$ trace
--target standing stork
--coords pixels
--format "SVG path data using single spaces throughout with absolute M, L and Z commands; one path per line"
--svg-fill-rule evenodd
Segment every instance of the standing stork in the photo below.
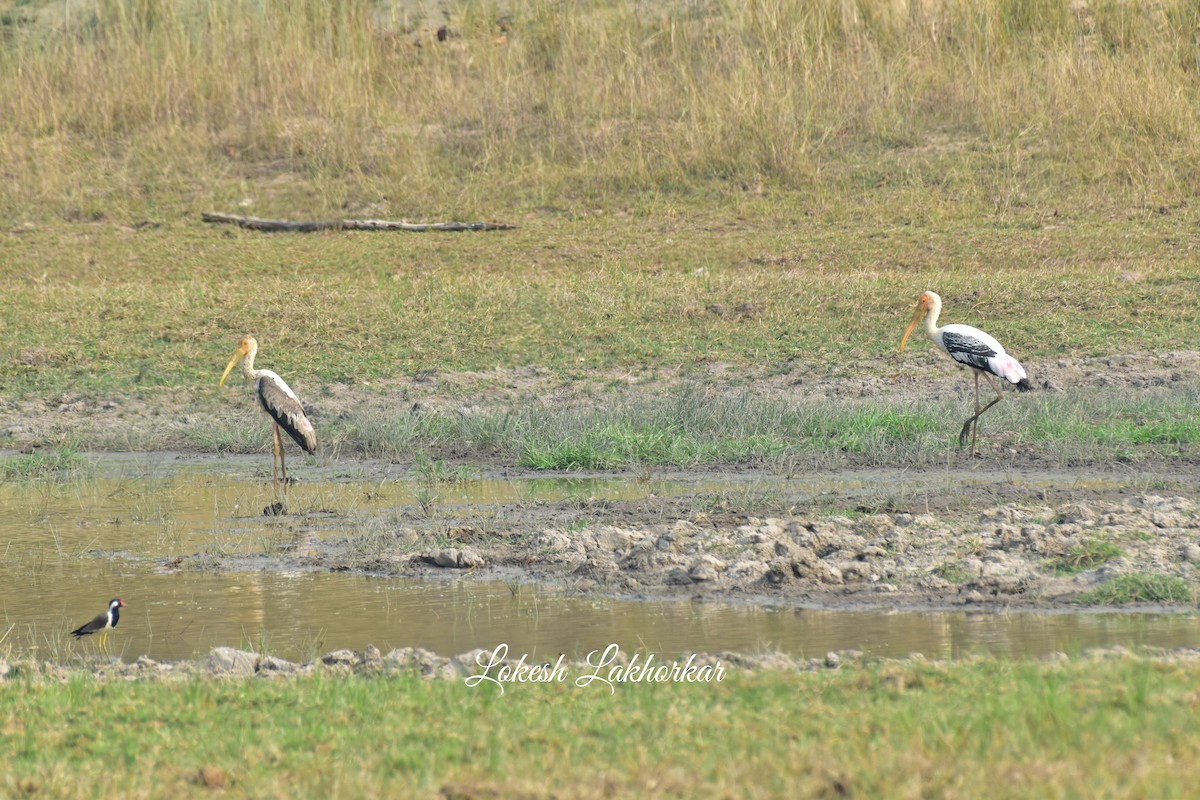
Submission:
M 310 454 L 316 451 L 317 443 L 314 428 L 306 416 L 299 398 L 281 377 L 271 370 L 253 368 L 258 346 L 256 339 L 250 335 L 241 339 L 218 384 L 222 386 L 240 358 L 242 362 L 242 372 L 248 382 L 254 382 L 256 395 L 261 409 L 273 420 L 274 434 L 274 453 L 273 466 L 274 484 L 277 495 L 279 487 L 279 474 L 282 470 L 285 492 L 288 482 L 284 460 L 283 442 L 280 432 L 281 426 L 300 447 Z
M 899 352 L 902 353 L 911 334 L 923 316 L 928 337 L 938 349 L 958 363 L 971 368 L 975 379 L 975 413 L 964 422 L 960 435 L 960 447 L 964 446 L 968 432 L 971 433 L 972 457 L 976 456 L 976 437 L 979 417 L 1003 398 L 1000 386 L 991 377 L 997 376 L 1014 385 L 1021 391 L 1030 391 L 1032 387 L 1021 364 L 1006 352 L 997 340 L 985 332 L 969 325 L 951 324 L 940 328 L 936 326 L 942 305 L 940 296 L 931 290 L 922 294 L 901 342 Z M 981 408 L 979 397 L 979 378 L 982 373 L 997 394 L 996 398 Z

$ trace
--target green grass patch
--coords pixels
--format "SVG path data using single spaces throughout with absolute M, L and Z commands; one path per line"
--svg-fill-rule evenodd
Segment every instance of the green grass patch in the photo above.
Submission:
M 196 791 L 201 767 L 222 771 L 227 790 L 243 796 L 554 796 L 566 798 L 609 796 L 895 796 L 899 786 L 916 796 L 1049 797 L 1186 796 L 1200 777 L 1200 741 L 1178 732 L 1191 729 L 1198 667 L 1131 658 L 1078 661 L 1055 665 L 984 660 L 950 665 L 890 663 L 833 672 L 733 674 L 720 684 L 643 684 L 580 688 L 570 685 L 510 685 L 503 696 L 491 686 L 403 677 L 169 682 L 10 681 L 0 686 L 1 756 L 5 794 L 62 797 L 178 795 Z
M 1078 598 L 1078 603 L 1094 605 L 1118 605 L 1137 602 L 1175 604 L 1192 602 L 1194 595 L 1191 587 L 1184 579 L 1172 576 L 1136 573 L 1117 577 Z
M 1123 555 L 1123 551 L 1113 543 L 1104 539 L 1096 538 L 1088 538 L 1078 544 L 1072 546 L 1061 556 L 1050 561 L 1046 567 L 1056 575 L 1070 575 L 1098 566 Z
M 847 453 L 884 459 L 901 453 L 914 454 L 921 445 L 944 439 L 946 423 L 928 411 L 903 411 L 874 404 L 852 402 L 833 406 L 808 400 L 790 401 L 757 396 L 745 391 L 710 393 L 700 384 L 687 384 L 661 398 L 640 398 L 575 409 L 537 408 L 516 420 L 509 418 L 520 464 L 539 469 L 609 469 L 639 464 L 688 466 L 702 463 L 771 462 L 789 455 Z
M 1059 398 L 1049 397 L 1026 404 L 1030 419 L 1023 425 L 1029 437 L 1047 441 L 1089 441 L 1109 446 L 1158 444 L 1179 445 L 1200 442 L 1200 423 L 1190 411 L 1199 401 L 1195 387 L 1189 386 L 1175 389 L 1157 388 L 1124 393 L 1102 392 L 1070 393 L 1076 396 L 1068 407 Z
M 686 381 L 659 394 L 610 391 L 602 401 L 557 405 L 530 398 L 513 402 L 511 409 L 463 415 L 443 414 L 350 415 L 324 432 L 342 451 L 395 458 L 411 457 L 424 450 L 463 446 L 479 452 L 500 453 L 523 466 L 546 470 L 619 469 L 641 465 L 684 466 L 726 463 L 763 463 L 788 474 L 798 471 L 801 463 L 814 464 L 847 456 L 866 464 L 933 464 L 958 451 L 958 421 L 965 412 L 962 402 L 943 400 L 915 405 L 901 401 L 869 399 L 832 402 L 798 393 L 792 397 L 728 387 L 718 391 L 698 381 Z M 1005 404 L 988 416 L 986 436 L 1043 450 L 1062 463 L 1114 461 L 1185 454 L 1176 443 L 1164 444 L 1105 435 L 1107 416 L 1128 414 L 1128 400 L 1100 389 L 1057 394 L 1025 404 L 1026 396 Z M 1192 389 L 1164 390 L 1140 401 L 1141 413 L 1164 418 L 1184 414 L 1195 393 Z M 1079 418 L 1080 424 L 1068 431 L 1046 427 L 1047 419 Z M 266 445 L 261 434 L 251 440 L 257 450 Z
M 931 465 L 957 453 L 959 421 L 970 405 L 960 400 L 941 399 L 916 403 L 888 397 L 831 401 L 819 394 L 763 392 L 728 384 L 713 385 L 688 377 L 658 391 L 604 387 L 561 404 L 528 394 L 462 414 L 452 407 L 437 411 L 415 410 L 400 402 L 395 410 L 349 408 L 338 414 L 316 419 L 323 457 L 361 456 L 417 463 L 414 469 L 435 483 L 465 478 L 450 461 L 478 456 L 545 470 L 598 470 L 664 466 L 759 463 L 786 477 L 834 463 Z M 1040 396 L 1016 395 L 987 415 L 984 437 L 990 448 L 1018 447 L 1039 452 L 1063 465 L 1189 456 L 1186 444 L 1157 442 L 1110 435 L 1131 412 L 1129 398 L 1103 389 L 1086 389 Z M 245 396 L 221 417 L 199 415 L 187 425 L 151 425 L 127 436 L 119 428 L 76 433 L 75 438 L 93 449 L 132 450 L 183 449 L 217 453 L 265 453 L 271 450 L 270 426 Z M 1157 389 L 1137 399 L 1136 414 L 1165 422 L 1179 414 L 1178 427 L 1187 428 L 1194 387 Z M 197 400 L 197 404 L 229 402 L 216 394 L 211 401 Z
M 41 449 L 33 453 L 16 456 L 0 461 L 0 480 L 34 480 L 52 478 L 64 478 L 75 474 L 84 466 L 84 460 L 72 447 Z

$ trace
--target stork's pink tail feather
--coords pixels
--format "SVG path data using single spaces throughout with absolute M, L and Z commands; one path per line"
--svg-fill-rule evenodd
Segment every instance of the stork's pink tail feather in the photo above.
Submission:
M 1004 354 L 996 363 L 997 373 L 1006 380 L 1013 384 L 1020 385 L 1022 381 L 1028 383 L 1025 370 L 1017 360 L 1008 354 Z

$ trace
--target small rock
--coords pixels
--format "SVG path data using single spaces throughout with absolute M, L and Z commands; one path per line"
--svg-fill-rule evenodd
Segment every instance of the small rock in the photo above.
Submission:
M 687 573 L 692 580 L 699 581 L 709 581 L 716 580 L 720 572 L 724 571 L 727 567 L 726 563 L 718 559 L 711 555 L 705 554 L 698 559 L 693 564 Z
M 663 580 L 666 585 L 679 586 L 684 586 L 691 585 L 697 581 L 689 572 L 681 568 L 670 570 Z
M 595 534 L 596 547 L 601 551 L 610 553 L 625 552 L 632 546 L 632 536 L 626 531 L 608 526 Z
M 756 581 L 765 575 L 771 569 L 767 563 L 755 560 L 744 560 L 734 563 L 728 570 L 726 578 L 737 583 L 748 583 Z
M 840 573 L 843 583 L 854 583 L 867 581 L 871 581 L 872 571 L 870 566 L 862 562 L 856 561 L 849 561 L 830 568 L 836 570 Z
M 326 653 L 321 659 L 322 663 L 328 666 L 354 666 L 361 660 L 355 651 L 348 649 L 343 649 Z
M 834 585 L 840 585 L 844 583 L 844 579 L 842 573 L 837 567 L 819 562 L 815 568 L 814 572 L 818 580 L 822 583 Z
M 824 662 L 825 667 L 832 669 L 837 669 L 841 663 L 841 657 L 835 652 L 831 651 L 826 654 Z
M 368 673 L 375 674 L 382 672 L 384 667 L 383 656 L 379 649 L 372 644 L 368 644 L 362 655 L 362 669 Z
M 454 672 L 450 664 L 450 660 L 420 648 L 403 648 L 390 651 L 384 658 L 385 665 L 391 669 L 416 669 L 424 676 L 432 676 L 440 674 L 446 674 Z M 465 664 L 476 665 L 476 659 L 483 650 L 476 650 L 458 657 Z
M 1188 542 L 1181 547 L 1181 557 L 1186 561 L 1193 564 L 1200 563 L 1200 544 L 1193 542 Z
M 219 647 L 214 649 L 204 661 L 203 666 L 206 672 L 214 675 L 247 676 L 254 675 L 259 658 L 256 653 L 238 650 L 230 647 Z
M 426 560 L 440 567 L 467 569 L 481 566 L 485 563 L 483 558 L 474 551 L 468 548 L 459 549 L 455 548 L 446 548 L 426 557 Z
M 260 659 L 259 666 L 259 671 L 264 672 L 284 674 L 290 674 L 296 672 L 299 668 L 297 664 L 274 656 L 265 656 Z
M 225 771 L 219 767 L 209 766 L 205 766 L 200 769 L 199 776 L 199 783 L 207 788 L 216 789 L 222 789 L 226 788 L 227 782 Z

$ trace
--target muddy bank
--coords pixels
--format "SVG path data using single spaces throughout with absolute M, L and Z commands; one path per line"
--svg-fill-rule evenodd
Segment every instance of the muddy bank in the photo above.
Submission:
M 477 417 L 533 406 L 559 410 L 600 408 L 621 400 L 661 397 L 683 386 L 700 386 L 712 398 L 746 391 L 756 397 L 819 402 L 873 399 L 907 405 L 951 400 L 968 408 L 972 397 L 969 377 L 929 351 L 914 351 L 900 361 L 890 357 L 864 357 L 850 364 L 796 360 L 757 367 L 718 364 L 605 371 L 582 369 L 568 378 L 536 367 L 500 368 L 488 372 L 420 374 L 353 383 L 319 384 L 289 375 L 318 431 L 335 434 L 321 439 L 324 454 L 355 455 L 370 451 L 371 443 L 362 439 L 362 430 L 378 427 L 384 421 L 434 416 Z M 262 420 L 249 390 L 240 385 L 219 389 L 212 387 L 155 387 L 134 394 L 95 396 L 67 392 L 43 397 L 0 397 L 0 445 L 24 451 L 69 441 L 82 448 L 102 451 L 171 450 L 214 452 L 269 452 L 270 435 L 261 436 Z M 1043 392 L 1103 388 L 1117 393 L 1200 384 L 1200 351 L 1175 351 L 1074 358 L 1030 359 L 1025 362 L 1036 389 Z M 494 447 L 475 447 L 462 442 L 430 442 L 429 456 L 481 465 L 506 465 Z M 1016 467 L 1042 464 L 1055 456 L 1011 441 L 988 440 L 983 452 Z M 249 425 L 232 438 L 216 432 Z M 841 460 L 847 465 L 859 466 L 852 453 Z M 948 430 L 957 431 L 954 420 L 947 420 Z
M 440 530 L 404 525 L 372 533 L 369 543 L 354 534 L 311 544 L 310 551 L 288 563 L 314 568 L 424 577 L 466 572 L 478 577 L 550 582 L 577 591 L 636 597 L 686 597 L 705 600 L 750 600 L 768 604 L 919 609 L 949 607 L 1075 609 L 1092 605 L 1143 603 L 1176 608 L 1192 606 L 1200 577 L 1200 507 L 1193 497 L 1140 493 L 1112 499 L 1081 499 L 1066 503 L 993 504 L 974 511 L 907 510 L 878 513 L 794 513 L 767 517 L 698 510 L 681 519 L 665 512 L 654 521 L 628 511 L 618 524 L 534 527 L 523 530 L 445 527 Z M 674 498 L 669 505 L 679 511 L 690 499 Z M 232 558 L 222 568 L 240 568 Z
M 114 659 L 95 663 L 58 664 L 50 662 L 0 660 L 0 682 L 20 680 L 64 683 L 74 678 L 85 677 L 101 681 L 173 681 L 198 680 L 299 679 L 322 675 L 380 678 L 414 675 L 427 679 L 461 681 L 470 688 L 495 691 L 519 689 L 523 682 L 556 682 L 578 686 L 592 685 L 600 691 L 623 689 L 639 682 L 719 682 L 731 674 L 760 671 L 811 672 L 826 670 L 857 670 L 889 665 L 952 668 L 956 662 L 913 653 L 904 658 L 865 657 L 858 651 L 828 652 L 822 657 L 801 658 L 782 653 L 685 653 L 663 657 L 655 654 L 599 650 L 584 659 L 533 663 L 502 651 L 478 649 L 448 658 L 417 648 L 403 648 L 384 653 L 370 644 L 363 651 L 335 650 L 311 661 L 297 662 L 229 647 L 216 648 L 203 658 L 173 662 L 157 661 L 144 656 L 129 664 Z M 1165 664 L 1200 663 L 1200 648 L 1139 648 L 1136 652 L 1121 646 L 1091 649 L 1074 657 L 1058 651 L 1039 660 L 1048 664 L 1062 664 L 1073 660 L 1136 659 Z M 989 660 L 989 656 L 974 656 L 966 662 Z

